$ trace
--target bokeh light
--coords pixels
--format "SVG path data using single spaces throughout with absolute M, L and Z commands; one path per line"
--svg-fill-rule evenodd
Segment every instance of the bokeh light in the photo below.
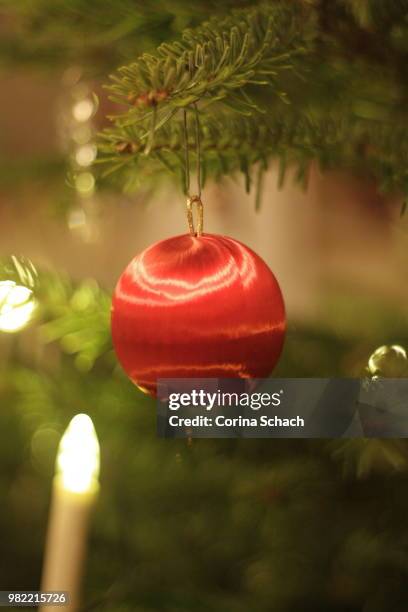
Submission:
M 75 183 L 76 188 L 79 193 L 84 196 L 91 195 L 94 191 L 95 183 L 95 179 L 92 173 L 88 172 L 82 172 L 76 176 Z
M 74 105 L 72 110 L 75 120 L 79 122 L 85 122 L 89 120 L 92 116 L 95 109 L 93 102 L 90 99 L 86 98 L 81 100 Z
M 61 478 L 61 483 L 64 489 L 76 493 L 82 493 L 95 490 L 98 486 L 100 458 L 100 452 L 98 440 L 92 420 L 87 414 L 78 414 L 71 421 L 60 442 L 57 458 L 57 477 Z
M 397 377 L 408 376 L 408 362 L 406 350 L 402 346 L 394 344 L 396 345 L 384 345 L 377 348 L 372 354 L 369 359 L 367 369 L 373 380 L 379 377 Z
M 37 304 L 34 298 L 32 290 L 24 286 L 18 285 L 13 281 L 10 280 L 0 281 L 0 331 L 8 333 L 14 333 L 24 328 L 31 320 Z

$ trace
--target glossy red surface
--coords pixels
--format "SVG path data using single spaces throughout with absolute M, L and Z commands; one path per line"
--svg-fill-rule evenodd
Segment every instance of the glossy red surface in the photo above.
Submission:
M 154 395 L 158 378 L 262 378 L 268 376 L 277 362 L 282 349 L 285 331 L 285 311 L 280 287 L 271 271 L 262 259 L 246 246 L 228 237 L 207 234 L 197 237 L 188 234 L 171 238 L 155 244 L 136 256 L 120 277 L 114 293 L 112 307 L 112 336 L 118 358 L 130 378 L 138 385 Z

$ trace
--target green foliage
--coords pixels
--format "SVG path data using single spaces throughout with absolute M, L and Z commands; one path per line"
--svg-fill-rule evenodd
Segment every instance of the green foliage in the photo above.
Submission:
M 5 156 L 3 151 L 0 160 L 1 169 L 0 174 L 0 185 L 1 189 L 13 190 L 20 189 L 28 184 L 31 188 L 36 184 L 49 186 L 54 183 L 60 185 L 64 182 L 68 166 L 67 161 L 62 155 L 58 158 L 50 156 L 42 158 L 38 156 L 15 160 L 11 160 Z
M 310 162 L 316 160 L 323 169 L 339 167 L 375 178 L 383 191 L 408 191 L 406 120 L 408 41 L 407 1 L 403 0 L 336 0 L 332 2 L 312 0 L 264 1 L 158 0 L 152 6 L 137 0 L 99 1 L 97 10 L 85 0 L 59 0 L 51 7 L 48 0 L 0 1 L 0 10 L 7 25 L 0 46 L 0 61 L 14 65 L 30 62 L 57 67 L 77 65 L 105 80 L 108 71 L 121 66 L 113 76 L 109 94 L 121 105 L 121 113 L 112 118 L 112 126 L 102 134 L 99 161 L 101 165 L 100 186 L 112 186 L 130 190 L 146 184 L 156 185 L 158 177 L 171 173 L 183 184 L 184 166 L 182 110 L 198 105 L 203 143 L 203 175 L 217 178 L 243 171 L 246 185 L 258 184 L 258 204 L 263 169 L 273 160 L 279 161 L 281 183 L 287 167 L 295 165 L 297 180 L 306 186 Z
M 45 342 L 59 341 L 63 350 L 67 353 L 75 356 L 75 365 L 82 371 L 89 371 L 99 357 L 111 351 L 111 342 L 109 324 L 110 298 L 92 279 L 82 283 L 77 287 L 65 286 L 58 299 L 56 295 L 48 302 L 46 315 L 52 319 L 44 324 L 41 329 L 42 336 Z M 55 279 L 53 283 L 55 288 Z
M 0 261 L 0 281 L 11 281 L 17 284 L 28 288 L 32 291 L 38 288 L 39 284 L 39 277 L 38 272 L 33 263 L 28 258 L 22 257 L 17 257 L 13 255 L 8 258 L 5 258 Z
M 142 52 L 152 49 L 162 42 L 175 37 L 183 28 L 200 23 L 210 13 L 228 11 L 231 6 L 250 4 L 241 0 L 225 0 L 221 3 L 214 0 L 197 0 L 193 3 L 182 0 L 156 0 L 151 4 L 138 0 L 98 0 L 97 5 L 86 0 L 57 0 L 51 4 L 48 0 L 0 0 L 0 15 L 5 26 L 0 39 L 0 62 L 7 66 L 25 65 L 52 68 L 69 67 L 73 64 L 82 66 L 88 76 L 103 75 L 123 62 L 130 61 Z
M 333 455 L 343 463 L 345 474 L 355 474 L 359 477 L 364 477 L 374 471 L 379 473 L 388 472 L 390 468 L 396 471 L 407 471 L 408 465 L 408 448 L 405 440 L 352 439 L 342 442 L 338 442 L 332 445 L 334 449 Z
M 163 441 L 155 438 L 155 403 L 139 392 L 120 373 L 113 373 L 100 363 L 92 375 L 81 373 L 66 360 L 52 373 L 14 363 L 0 374 L 0 429 L 7 432 L 0 446 L 1 469 L 0 490 L 8 492 L 0 510 L 0 527 L 3 535 L 1 567 L 3 584 L 14 589 L 23 581 L 25 588 L 34 588 L 39 579 L 50 489 L 57 443 L 71 417 L 80 410 L 92 415 L 102 448 L 101 492 L 92 522 L 92 533 L 84 592 L 85 606 L 107 612 L 135 610 L 172 612 L 178 610 L 267 612 L 272 607 L 283 612 L 359 610 L 375 601 L 379 612 L 389 612 L 391 602 L 406 601 L 405 571 L 407 556 L 405 540 L 401 539 L 407 511 L 407 472 L 382 465 L 380 478 L 374 469 L 357 481 L 351 471 L 344 479 L 341 466 L 326 441 L 266 440 L 194 440 L 191 447 L 182 440 Z M 393 446 L 393 442 L 383 441 L 384 446 Z
M 271 159 L 279 159 L 282 181 L 287 165 L 297 165 L 297 178 L 305 185 L 309 163 L 316 159 L 323 168 L 341 167 L 375 177 L 383 191 L 407 191 L 408 177 L 404 160 L 407 154 L 405 133 L 406 113 L 405 106 L 406 86 L 402 66 L 407 59 L 405 50 L 396 49 L 389 39 L 390 22 L 401 27 L 401 3 L 390 3 L 388 24 L 363 34 L 355 12 L 341 2 L 336 4 L 275 1 L 233 12 L 223 20 L 215 19 L 193 30 L 186 30 L 181 41 L 161 45 L 155 54 L 144 54 L 136 61 L 118 70 L 109 89 L 114 100 L 126 108 L 123 113 L 112 118 L 113 126 L 101 134 L 100 159 L 107 167 L 105 175 L 119 170 L 118 182 L 128 188 L 137 187 L 140 181 L 165 169 L 183 177 L 183 128 L 180 110 L 198 104 L 201 126 L 204 174 L 219 177 L 243 170 L 247 185 L 251 182 L 251 169 L 260 161 L 265 168 Z M 386 49 L 378 50 L 378 42 L 384 36 Z M 371 3 L 362 3 L 369 7 L 376 13 Z
M 358 24 L 365 29 L 377 29 L 382 30 L 392 28 L 399 22 L 406 20 L 408 9 L 408 2 L 404 0 L 391 1 L 386 3 L 381 0 L 343 0 L 343 3 L 347 9 L 353 16 Z
M 0 260 L 0 280 L 11 280 L 17 284 L 30 288 L 37 303 L 36 321 L 40 324 L 40 340 L 44 343 L 59 342 L 64 352 L 74 356 L 76 366 L 82 371 L 89 371 L 99 357 L 104 356 L 112 364 L 109 320 L 110 308 L 110 297 L 91 278 L 76 286 L 67 277 L 44 271 L 38 272 L 32 262 L 24 258 L 13 257 Z
M 92 524 L 92 536 L 84 591 L 85 608 L 109 612 L 142 610 L 170 612 L 186 610 L 217 612 L 224 610 L 266 612 L 272 608 L 282 612 L 355 611 L 375 605 L 378 612 L 398 611 L 398 601 L 406 601 L 406 543 L 400 539 L 408 509 L 406 491 L 408 483 L 407 441 L 359 439 L 333 442 L 314 440 L 208 440 L 165 441 L 155 438 L 155 402 L 136 389 L 114 364 L 109 337 L 109 296 L 92 281 L 76 284 L 60 275 L 36 269 L 30 261 L 14 257 L 0 262 L 0 280 L 11 280 L 31 287 L 39 304 L 39 314 L 30 327 L 14 336 L 0 335 L 0 348 L 13 347 L 11 360 L 0 360 L 0 493 L 4 502 L 0 509 L 0 530 L 3 535 L 0 571 L 4 587 L 35 589 L 39 584 L 51 482 L 58 442 L 71 417 L 81 411 L 92 416 L 102 447 L 101 493 Z M 355 375 L 354 367 L 345 358 L 361 338 L 300 326 L 290 330 L 276 376 Z M 33 331 L 39 332 L 32 354 L 18 348 L 33 343 Z M 372 332 L 369 343 L 378 340 Z
M 259 8 L 236 12 L 224 20 L 214 19 L 194 30 L 189 30 L 184 33 L 182 42 L 160 45 L 156 55 L 145 54 L 136 62 L 119 70 L 120 77 L 112 77 L 114 84 L 109 88 L 117 102 L 128 104 L 129 110 L 124 117 L 115 119 L 119 125 L 134 124 L 152 115 L 157 107 L 157 128 L 162 125 L 180 109 L 200 100 L 205 107 L 222 99 L 243 112 L 258 108 L 245 93 L 245 88 L 250 85 L 269 86 L 275 95 L 285 100 L 286 94 L 277 87 L 277 75 L 293 67 L 294 58 L 305 53 L 305 26 L 300 27 L 301 18 L 306 16 L 289 9 L 284 10 L 283 6 L 265 5 Z
M 127 105 L 127 111 L 114 119 L 115 128 L 106 131 L 101 149 L 113 170 L 125 166 L 127 161 L 144 155 L 169 168 L 183 171 L 182 162 L 183 131 L 180 110 L 199 102 L 203 136 L 204 165 L 219 175 L 239 169 L 248 169 L 255 161 L 268 158 L 267 140 L 269 126 L 263 118 L 274 103 L 273 97 L 279 105 L 287 105 L 287 91 L 281 87 L 281 73 L 296 73 L 296 61 L 307 52 L 311 31 L 310 15 L 298 5 L 286 6 L 282 2 L 233 12 L 224 20 L 214 19 L 198 28 L 184 33 L 182 42 L 161 45 L 156 55 L 144 55 L 136 62 L 119 70 L 119 76 L 112 76 L 114 84 L 109 87 L 115 101 Z M 256 129 L 253 114 L 261 115 L 264 121 L 260 131 Z M 255 144 L 259 131 L 263 132 L 263 151 Z M 264 89 L 265 100 L 257 100 L 256 93 L 258 87 Z M 244 115 L 248 122 L 243 126 L 240 121 Z M 120 154 L 117 162 L 111 154 Z

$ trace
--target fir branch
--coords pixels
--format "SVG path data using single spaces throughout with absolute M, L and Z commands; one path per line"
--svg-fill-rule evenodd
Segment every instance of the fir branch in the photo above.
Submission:
M 12 281 L 21 286 L 29 288 L 37 305 L 35 323 L 40 326 L 40 338 L 44 343 L 58 342 L 64 352 L 73 355 L 77 367 L 82 371 L 89 371 L 100 357 L 111 354 L 111 341 L 109 325 L 109 317 L 111 301 L 109 295 L 99 287 L 95 281 L 89 280 L 76 285 L 64 275 L 37 269 L 31 261 L 23 257 L 12 256 L 0 260 L 0 283 L 4 281 Z
M 342 2 L 361 28 L 369 29 L 376 29 L 385 30 L 397 24 L 407 16 L 408 8 L 408 0 L 388 0 L 384 2 L 381 0 L 342 0 Z
M 394 128 L 386 123 L 354 116 L 300 114 L 295 110 L 285 108 L 270 114 L 239 117 L 226 113 L 207 114 L 201 112 L 201 150 L 205 175 L 219 179 L 223 176 L 243 171 L 249 184 L 253 165 L 260 163 L 265 168 L 272 159 L 280 159 L 279 183 L 282 187 L 287 168 L 294 165 L 299 168 L 295 176 L 302 182 L 307 178 L 305 173 L 310 162 L 315 159 L 323 169 L 342 168 L 354 173 L 369 174 L 378 180 L 381 188 L 386 191 L 395 190 L 406 191 L 408 184 L 408 172 L 401 160 L 408 158 L 408 135 L 397 122 Z M 148 126 L 134 125 L 114 128 L 103 133 L 100 145 L 101 174 L 111 178 L 112 173 L 118 173 L 117 181 L 128 189 L 133 189 L 146 182 L 147 178 L 170 172 L 183 183 L 184 161 L 184 135 L 182 121 L 174 120 L 158 130 L 148 156 L 145 155 L 145 134 Z M 191 116 L 188 131 L 191 136 L 189 143 L 194 164 L 196 160 L 194 151 L 193 126 Z
M 139 185 L 138 176 L 156 175 L 165 169 L 180 177 L 184 173 L 180 110 L 198 102 L 202 127 L 202 145 L 205 175 L 219 177 L 239 171 L 244 173 L 247 186 L 251 183 L 252 167 L 260 161 L 265 167 L 272 158 L 279 158 L 281 170 L 293 164 L 297 166 L 296 176 L 300 182 L 306 183 L 308 163 L 314 159 L 324 168 L 341 167 L 368 174 L 378 179 L 382 190 L 406 190 L 408 182 L 405 165 L 400 162 L 406 158 L 405 131 L 400 126 L 406 122 L 405 94 L 393 69 L 387 68 L 373 78 L 373 66 L 359 55 L 352 63 L 342 56 L 333 31 L 328 37 L 316 28 L 318 13 L 315 6 L 297 2 L 289 4 L 278 1 L 234 13 L 223 21 L 213 21 L 185 34 L 181 42 L 162 45 L 155 55 L 144 55 L 133 64 L 120 69 L 109 88 L 115 100 L 127 106 L 127 111 L 113 118 L 113 126 L 102 134 L 99 161 L 107 165 L 106 174 L 118 173 L 116 180 L 130 190 Z M 354 40 L 361 26 L 350 25 Z M 319 39 L 317 51 L 314 44 L 317 35 Z M 281 183 L 285 173 L 280 171 Z
M 344 441 L 337 441 L 329 445 L 332 451 L 334 459 L 341 462 L 343 466 L 343 471 L 345 475 L 361 478 L 368 477 L 371 473 L 380 472 L 386 473 L 407 471 L 408 465 L 408 446 L 405 440 L 398 440 L 370 439 L 363 438 L 359 439 L 351 439 Z
M 56 68 L 77 64 L 83 67 L 87 73 L 104 75 L 121 63 L 130 61 L 141 52 L 153 50 L 163 41 L 171 40 L 185 27 L 198 25 L 209 14 L 225 15 L 232 7 L 253 4 L 250 0 L 225 0 L 221 3 L 214 0 L 197 0 L 193 3 L 182 0 L 155 0 L 152 6 L 142 0 L 98 0 L 97 6 L 87 0 L 59 0 L 51 7 L 49 0 L 0 0 L 0 23 L 4 25 L 0 39 L 0 62 L 9 66 L 27 64 L 39 67 Z
M 269 87 L 280 99 L 285 99 L 287 95 L 278 79 L 280 74 L 294 68 L 295 59 L 305 54 L 312 37 L 311 23 L 301 4 L 275 2 L 254 8 L 234 12 L 231 16 L 221 21 L 214 19 L 198 28 L 185 32 L 182 41 L 161 45 L 155 55 L 144 54 L 133 64 L 120 68 L 117 75 L 111 77 L 113 84 L 108 87 L 114 101 L 127 106 L 126 112 L 113 118 L 114 124 L 121 127 L 139 124 L 149 118 L 157 106 L 157 130 L 177 114 L 178 110 L 200 101 L 202 109 L 220 101 L 245 114 L 259 110 L 244 88 L 250 85 Z

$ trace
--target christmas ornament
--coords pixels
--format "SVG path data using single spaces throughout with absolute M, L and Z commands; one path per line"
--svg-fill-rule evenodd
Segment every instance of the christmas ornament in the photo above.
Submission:
M 393 378 L 406 377 L 408 374 L 408 364 L 407 355 L 405 349 L 399 345 L 383 345 L 376 349 L 372 354 L 369 359 L 367 367 L 368 373 L 372 378 L 376 379 L 379 377 L 389 377 Z
M 247 246 L 229 237 L 202 233 L 203 221 L 203 208 L 199 192 L 198 196 L 188 197 L 187 212 L 190 234 L 173 237 L 155 244 L 136 256 L 120 277 L 114 293 L 112 308 L 112 333 L 114 346 L 120 362 L 131 380 L 152 395 L 156 394 L 157 378 L 263 378 L 268 376 L 277 362 L 282 349 L 285 330 L 285 309 L 280 288 L 273 274 L 264 261 Z M 197 233 L 194 228 L 193 204 L 198 206 L 199 217 Z M 185 164 L 188 170 L 188 154 Z
M 157 378 L 222 378 L 237 377 L 263 378 L 269 375 L 278 360 L 283 344 L 285 325 L 284 304 L 279 286 L 274 276 L 262 259 L 246 246 L 230 238 L 209 234 L 197 236 L 187 234 L 164 240 L 150 247 L 134 258 L 120 278 L 114 294 L 112 313 L 112 332 L 115 349 L 121 364 L 133 382 L 155 395 Z

